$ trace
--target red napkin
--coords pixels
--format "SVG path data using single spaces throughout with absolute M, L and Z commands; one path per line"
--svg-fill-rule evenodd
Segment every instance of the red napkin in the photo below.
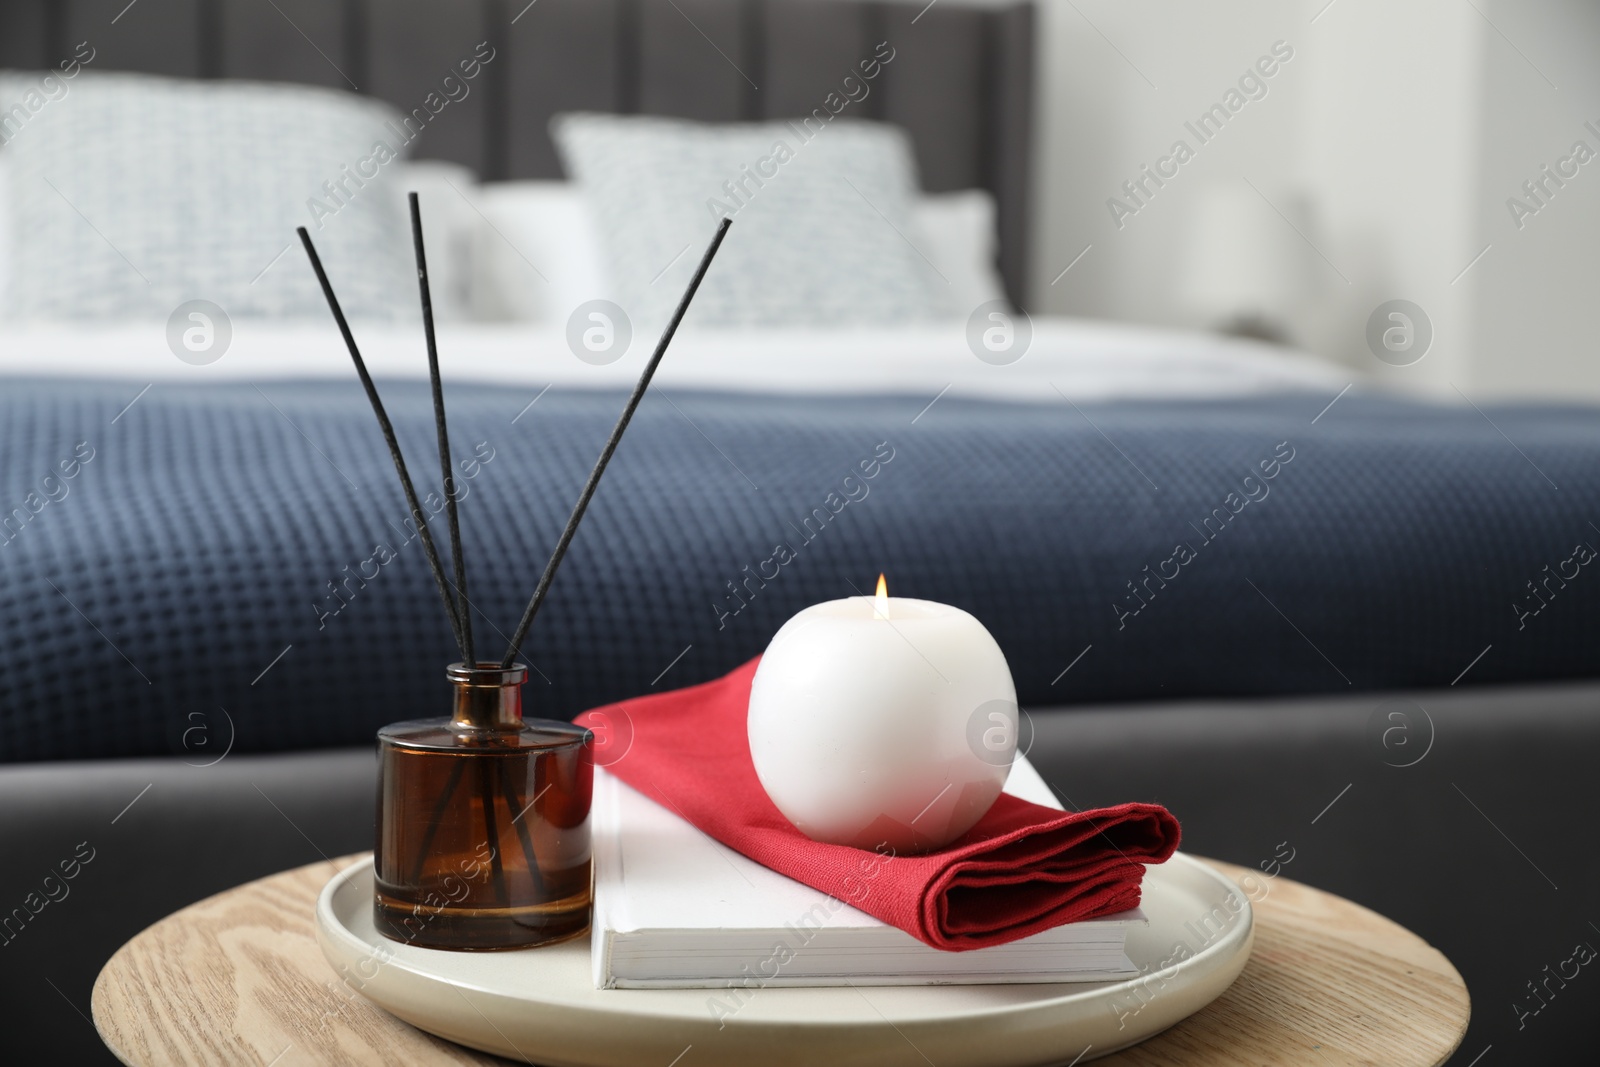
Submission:
M 595 760 L 612 774 L 690 822 L 710 836 L 767 867 L 831 895 L 942 950 L 969 950 L 1001 944 L 1067 923 L 1131 909 L 1140 903 L 1144 864 L 1164 862 L 1177 848 L 1181 829 L 1165 808 L 1137 802 L 1086 812 L 1062 812 L 1003 794 L 971 831 L 939 852 L 904 857 L 812 841 L 795 828 L 770 801 L 755 772 L 749 751 L 745 714 L 758 658 L 718 680 L 693 687 L 629 700 L 583 713 L 576 721 L 596 731 Z

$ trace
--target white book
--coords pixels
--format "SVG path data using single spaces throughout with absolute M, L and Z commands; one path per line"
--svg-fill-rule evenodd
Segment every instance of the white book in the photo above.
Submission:
M 595 853 L 595 900 L 592 933 L 593 975 L 597 988 L 722 988 L 732 984 L 771 986 L 974 984 L 1100 981 L 1134 976 L 1138 973 L 1123 951 L 1127 926 L 1148 923 L 1140 910 L 1064 925 L 1003 945 L 962 952 L 943 952 L 822 892 L 766 868 L 718 842 L 667 809 L 597 768 L 591 821 Z M 1033 767 L 1019 756 L 1005 790 L 1033 803 L 1061 808 Z

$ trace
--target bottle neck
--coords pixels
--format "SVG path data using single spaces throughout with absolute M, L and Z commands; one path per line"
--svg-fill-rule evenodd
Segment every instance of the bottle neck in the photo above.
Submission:
M 522 722 L 522 686 L 526 679 L 526 667 L 518 665 L 502 670 L 497 663 L 481 663 L 471 669 L 463 663 L 453 663 L 447 669 L 447 677 L 454 689 L 452 724 L 462 728 L 503 731 L 520 729 Z

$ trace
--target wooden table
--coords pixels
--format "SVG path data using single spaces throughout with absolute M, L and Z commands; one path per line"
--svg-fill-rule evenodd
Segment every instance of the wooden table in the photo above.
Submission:
M 316 944 L 313 923 L 315 900 L 332 872 L 364 857 L 353 856 L 299 868 L 243 885 L 193 905 L 149 927 L 120 949 L 98 976 L 91 1005 L 97 1029 L 114 1054 L 134 1066 L 238 1064 L 296 1067 L 307 1064 L 490 1064 L 507 1062 L 431 1037 L 363 1000 L 340 983 Z M 1234 1067 L 1239 1064 L 1310 1065 L 1437 1065 L 1449 1057 L 1465 1033 L 1471 1008 L 1464 981 L 1446 958 L 1410 931 L 1345 899 L 1279 877 L 1255 908 L 1257 929 L 1253 956 L 1234 985 L 1206 1009 L 1143 1044 L 1095 1062 L 1118 1067 Z M 1249 871 L 1210 860 L 1236 880 Z

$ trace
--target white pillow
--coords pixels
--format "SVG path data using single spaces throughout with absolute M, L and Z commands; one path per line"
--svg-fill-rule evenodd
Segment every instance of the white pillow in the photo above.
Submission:
M 576 184 L 563 181 L 515 181 L 480 184 L 473 198 L 482 215 L 476 237 L 471 287 L 474 316 L 488 320 L 563 323 L 577 305 L 594 298 L 615 299 L 614 288 L 606 278 L 597 229 L 582 191 Z M 944 317 L 964 319 L 977 305 L 1004 297 L 1004 288 L 995 265 L 996 237 L 994 201 L 985 189 L 918 196 L 912 204 L 913 230 L 907 234 L 951 285 L 935 289 Z
M 922 195 L 916 202 L 913 209 L 916 226 L 922 242 L 921 249 L 949 283 L 944 302 L 946 313 L 951 317 L 965 319 L 978 306 L 990 301 L 1005 299 L 1004 286 L 996 265 L 997 245 L 996 207 L 992 195 L 985 189 L 969 189 L 947 193 Z
M 406 225 L 406 265 L 414 263 L 414 250 L 410 231 L 408 193 L 417 192 L 422 215 L 435 320 L 442 322 L 469 320 L 475 317 L 473 273 L 478 235 L 485 225 L 478 203 L 480 186 L 475 173 L 464 165 L 428 160 L 393 163 L 396 209 Z M 405 295 L 415 304 L 420 299 L 415 280 Z
M 354 94 L 310 87 L 222 81 L 205 83 L 137 74 L 84 71 L 70 82 L 70 92 L 41 105 L 7 144 L 9 192 L 0 209 L 8 212 L 14 263 L 4 297 L 7 316 L 74 321 L 156 317 L 163 320 L 188 299 L 211 299 L 232 317 L 327 318 L 326 304 L 294 233 L 297 224 L 309 227 L 346 311 L 354 318 L 415 318 L 417 302 L 408 228 L 392 193 L 393 158 L 407 149 L 397 113 L 385 104 Z M 35 75 L 0 73 L 0 100 L 30 85 Z
M 577 306 L 595 298 L 616 299 L 604 274 L 598 233 L 581 191 L 572 183 L 557 181 L 519 181 L 483 184 L 476 199 L 484 217 L 476 235 L 472 275 L 473 307 L 478 318 L 494 320 L 535 321 L 562 324 Z
M 644 116 L 569 114 L 556 116 L 550 127 L 568 173 L 582 186 L 600 234 L 608 274 L 636 330 L 651 334 L 666 322 L 723 215 L 736 215 L 735 224 L 695 300 L 691 321 L 701 325 L 744 326 L 841 324 L 885 325 L 928 320 L 938 315 L 933 286 L 942 284 L 907 237 L 918 180 L 906 132 L 880 123 L 837 118 L 811 130 L 798 123 L 711 124 Z
M 441 161 L 394 162 L 398 210 L 409 219 L 408 193 L 414 191 L 419 194 L 427 237 L 431 287 L 436 317 L 439 321 L 462 321 L 479 317 L 536 319 L 546 316 L 523 314 L 480 316 L 478 309 L 478 290 L 476 274 L 482 233 L 487 225 L 476 204 L 482 188 L 470 168 Z M 0 294 L 6 291 L 13 255 L 8 212 L 0 209 Z M 0 150 L 0 205 L 7 201 L 9 176 L 7 154 Z M 504 183 L 508 185 L 562 185 L 566 183 Z M 505 272 L 496 264 L 497 276 Z

